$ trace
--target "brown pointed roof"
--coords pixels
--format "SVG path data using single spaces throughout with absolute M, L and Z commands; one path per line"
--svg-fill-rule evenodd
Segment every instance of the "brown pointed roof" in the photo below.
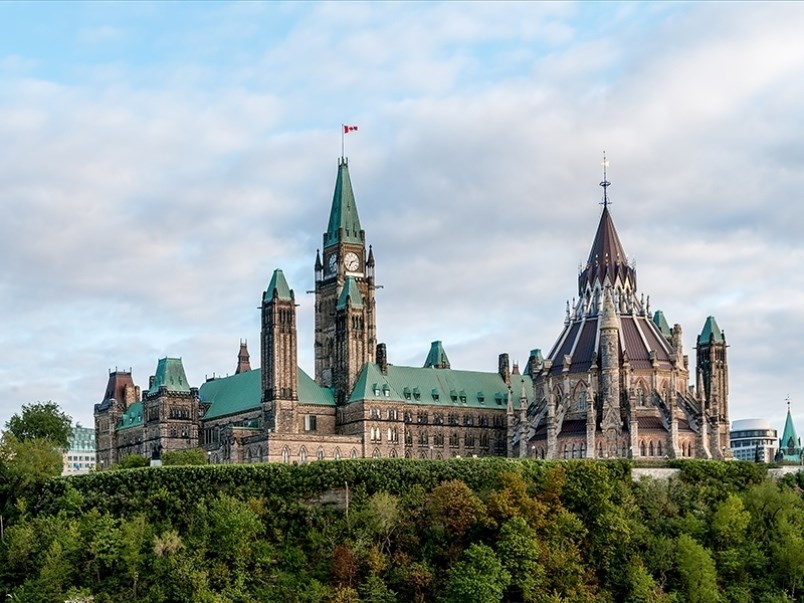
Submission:
M 250 358 L 249 353 L 247 347 L 247 342 L 241 340 L 240 345 L 240 349 L 238 355 L 238 364 L 235 373 L 236 374 L 247 372 L 251 370 L 250 363 Z
M 587 262 L 579 277 L 579 294 L 583 295 L 587 284 L 593 287 L 596 280 L 603 286 L 606 276 L 613 285 L 618 276 L 623 283 L 627 279 L 631 279 L 632 290 L 636 290 L 636 274 L 634 268 L 629 265 L 628 260 L 607 206 L 605 204 Z

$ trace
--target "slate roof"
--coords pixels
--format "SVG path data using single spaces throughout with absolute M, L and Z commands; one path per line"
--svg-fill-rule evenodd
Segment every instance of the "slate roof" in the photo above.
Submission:
M 212 379 L 203 384 L 199 391 L 199 401 L 211 404 L 203 419 L 207 420 L 260 409 L 262 395 L 261 374 L 261 368 L 223 378 Z M 298 382 L 299 386 L 298 395 L 300 404 L 307 404 L 329 406 L 335 405 L 332 389 L 321 387 L 299 367 L 298 372 Z
M 507 409 L 508 387 L 498 373 L 492 373 L 446 369 L 409 367 L 389 365 L 385 375 L 377 364 L 367 363 L 361 371 L 349 400 L 350 403 L 362 400 L 383 400 L 416 405 L 496 409 Z M 510 382 L 515 408 L 518 408 L 523 383 L 529 406 L 533 395 L 532 381 L 529 375 L 511 375 Z
M 364 242 L 361 236 L 361 228 L 348 168 L 348 160 L 339 160 L 338 172 L 327 231 L 324 235 L 323 244 L 326 248 L 341 242 L 355 243 L 360 244 Z
M 636 290 L 636 273 L 634 268 L 628 264 L 628 260 L 607 206 L 604 207 L 587 262 L 579 277 L 579 295 L 583 295 L 587 284 L 593 287 L 596 280 L 603 284 L 607 276 L 612 284 L 619 278 L 623 282 L 630 278 L 632 285 L 631 290 Z
M 623 349 L 627 352 L 631 368 L 651 368 L 650 351 L 655 351 L 660 368 L 668 369 L 672 366 L 670 358 L 671 347 L 653 322 L 645 316 L 624 314 L 618 316 L 620 341 L 619 356 L 622 360 Z M 551 375 L 560 374 L 563 368 L 564 355 L 571 355 L 570 373 L 588 372 L 595 352 L 600 358 L 598 317 L 594 316 L 576 320 L 565 326 L 548 356 L 552 361 Z
M 124 390 L 127 385 L 134 387 L 134 384 L 131 372 L 119 371 L 113 371 L 109 376 L 106 389 L 103 400 L 94 407 L 98 411 L 102 411 L 108 408 L 112 400 L 123 401 L 125 396 Z

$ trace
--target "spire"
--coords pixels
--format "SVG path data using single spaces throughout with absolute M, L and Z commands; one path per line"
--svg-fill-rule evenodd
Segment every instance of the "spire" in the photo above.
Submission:
M 448 369 L 451 367 L 441 341 L 433 341 L 427 357 L 424 364 L 424 368 Z
M 289 300 L 293 299 L 293 294 L 288 285 L 282 270 L 276 269 L 273 273 L 271 280 L 268 287 L 263 296 L 263 302 L 267 304 L 275 295 L 278 299 Z
M 348 276 L 345 282 L 337 303 L 336 309 L 340 310 L 345 308 L 349 305 L 354 308 L 363 308 L 363 299 L 356 282 L 353 277 Z
M 725 339 L 724 335 L 713 316 L 708 316 L 704 326 L 698 338 L 698 344 L 708 344 L 711 340 L 715 343 L 725 343 Z
M 338 243 L 348 243 L 363 244 L 364 236 L 360 223 L 348 168 L 348 160 L 340 158 L 338 168 L 338 172 L 327 231 L 324 236 L 324 248 L 329 247 Z
M 240 349 L 238 355 L 238 364 L 235 373 L 236 374 L 247 372 L 251 370 L 250 363 L 250 358 L 249 353 L 247 347 L 247 341 L 241 340 L 240 345 Z
M 602 164 L 603 170 L 603 181 L 600 182 L 600 186 L 603 187 L 604 193 L 604 199 L 602 203 L 605 210 L 609 203 L 607 195 L 607 189 L 611 184 L 607 179 L 607 172 L 608 162 L 606 159 L 605 150 L 603 153 L 603 160 Z
M 606 171 L 608 164 L 604 156 L 604 179 L 600 184 L 604 190 L 603 210 L 587 262 L 579 277 L 579 295 L 583 296 L 586 286 L 593 286 L 597 280 L 602 288 L 607 277 L 612 285 L 619 279 L 623 282 L 631 280 L 631 291 L 636 291 L 636 273 L 634 268 L 630 265 L 608 209 L 610 202 L 607 195 L 607 189 L 611 183 L 607 180 Z
M 801 449 L 796 430 L 794 426 L 791 414 L 789 397 L 788 395 L 787 402 L 788 407 L 786 420 L 783 433 L 780 444 L 783 454 L 794 454 L 796 450 Z

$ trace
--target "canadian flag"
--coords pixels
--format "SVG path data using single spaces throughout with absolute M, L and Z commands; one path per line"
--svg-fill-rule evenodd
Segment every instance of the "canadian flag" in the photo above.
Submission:
M 344 133 L 347 133 L 358 130 L 357 126 L 348 125 L 344 125 L 343 127 Z

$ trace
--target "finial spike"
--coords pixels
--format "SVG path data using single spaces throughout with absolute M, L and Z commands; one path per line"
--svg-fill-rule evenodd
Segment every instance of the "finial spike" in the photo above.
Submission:
M 611 184 L 607 179 L 607 172 L 608 162 L 606 158 L 606 154 L 604 149 L 603 154 L 603 161 L 601 165 L 603 166 L 603 181 L 600 182 L 600 186 L 603 187 L 604 193 L 604 198 L 601 204 L 604 206 L 604 210 L 608 206 L 609 202 L 607 195 L 607 189 Z

